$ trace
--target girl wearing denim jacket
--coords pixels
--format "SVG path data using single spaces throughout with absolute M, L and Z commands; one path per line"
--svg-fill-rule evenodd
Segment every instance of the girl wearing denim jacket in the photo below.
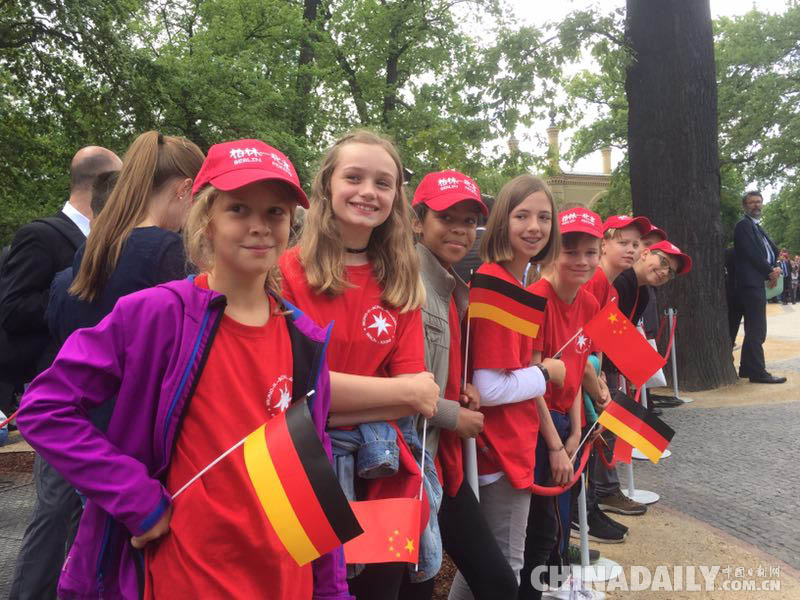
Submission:
M 348 599 L 340 548 L 300 568 L 286 551 L 264 515 L 238 449 L 192 485 L 173 505 L 171 495 L 207 464 L 294 400 L 314 390 L 310 411 L 324 446 L 331 448 L 323 429 L 330 403 L 325 348 L 327 333 L 277 295 L 277 258 L 287 245 L 293 207 L 308 204 L 291 163 L 278 151 L 255 139 L 213 145 L 192 187 L 194 200 L 184 232 L 188 257 L 205 272 L 193 280 L 176 281 L 124 297 L 97 327 L 79 330 L 68 339 L 52 366 L 32 383 L 23 400 L 18 423 L 29 442 L 88 499 L 76 539 L 63 568 L 59 588 L 60 598 L 253 598 L 269 590 L 271 599 Z M 110 421 L 104 433 L 93 427 L 86 413 L 113 402 Z
M 414 249 L 403 185 L 403 167 L 394 144 L 368 131 L 357 131 L 340 138 L 324 156 L 312 187 L 311 200 L 297 247 L 291 249 L 280 259 L 285 296 L 320 323 L 334 322 L 329 354 L 331 369 L 331 426 L 340 431 L 333 431 L 335 463 L 345 491 L 360 499 L 418 495 L 420 482 L 419 465 L 421 455 L 412 452 L 420 446 L 409 416 L 419 414 L 430 418 L 435 412 L 439 389 L 425 369 L 421 309 L 425 294 Z M 405 563 L 369 564 L 358 574 L 351 568 L 350 591 L 360 599 L 396 599 L 409 570 Z M 390 451 L 395 442 L 399 451 L 397 471 L 394 475 L 367 479 L 353 472 L 353 455 L 364 443 Z M 442 552 L 430 554 L 423 538 L 420 548 L 420 568 L 414 575 L 432 579 L 438 569 Z M 427 471 L 426 491 L 438 486 L 434 470 Z M 436 489 L 426 495 L 434 516 L 438 506 Z M 364 447 L 363 464 L 369 466 L 377 456 Z M 388 426 L 358 427 L 376 421 Z M 392 431 L 392 439 L 380 439 L 381 433 Z M 431 558 L 430 565 L 422 565 L 425 558 Z

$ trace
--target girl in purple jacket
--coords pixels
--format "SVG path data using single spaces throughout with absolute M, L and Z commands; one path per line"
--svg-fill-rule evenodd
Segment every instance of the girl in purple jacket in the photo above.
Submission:
M 329 453 L 331 444 L 323 432 L 329 404 L 328 372 L 324 351 L 328 333 L 278 296 L 277 259 L 286 247 L 294 208 L 308 203 L 292 165 L 282 153 L 255 139 L 213 145 L 192 189 L 194 201 L 184 233 L 187 255 L 203 272 L 197 279 L 172 282 L 124 297 L 97 327 L 77 331 L 68 339 L 52 366 L 32 383 L 23 399 L 18 424 L 29 443 L 88 499 L 78 533 L 59 580 L 59 598 L 200 597 L 310 599 L 349 599 L 340 548 L 301 568 L 295 564 L 251 501 L 254 494 L 239 456 L 235 452 L 186 490 L 173 507 L 171 493 L 235 442 L 312 390 L 316 391 L 309 407 L 319 435 Z M 87 412 L 113 402 L 111 418 L 105 433 L 93 426 Z

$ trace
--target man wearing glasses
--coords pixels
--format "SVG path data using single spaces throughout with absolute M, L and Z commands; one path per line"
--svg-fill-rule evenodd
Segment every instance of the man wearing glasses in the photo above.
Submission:
M 759 224 L 762 212 L 763 200 L 761 193 L 755 190 L 745 193 L 742 203 L 745 215 L 736 225 L 734 233 L 736 288 L 744 313 L 744 335 L 739 372 L 740 377 L 746 378 L 755 383 L 784 383 L 787 378 L 774 376 L 766 371 L 763 347 L 767 332 L 766 311 L 766 295 L 765 286 L 774 287 L 782 271 L 776 264 L 777 248 Z

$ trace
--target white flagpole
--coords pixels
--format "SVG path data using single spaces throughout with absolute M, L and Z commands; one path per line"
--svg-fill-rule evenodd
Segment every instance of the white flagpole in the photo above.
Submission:
M 595 421 L 587 431 L 583 438 L 580 442 L 575 452 L 570 458 L 570 462 L 573 462 L 578 455 L 581 448 L 586 441 L 589 436 L 597 425 L 597 421 Z
M 247 438 L 247 435 L 231 447 L 195 475 L 174 494 L 172 496 L 173 501 L 176 498 L 193 483 L 208 471 L 232 452 L 243 444 Z
M 419 499 L 422 500 L 423 496 L 424 481 L 425 473 L 424 475 L 425 457 L 426 452 L 425 450 L 427 429 L 428 419 L 423 418 L 424 423 L 423 424 L 422 447 L 422 455 L 421 460 L 420 469 L 422 476 L 419 493 Z
M 423 492 L 425 475 L 424 471 L 425 459 L 426 450 L 425 450 L 428 419 L 423 418 L 424 423 L 423 424 L 422 447 L 422 455 L 420 467 L 421 475 L 421 480 L 419 494 L 419 499 L 421 503 L 423 496 Z M 418 570 L 418 563 L 416 563 L 414 569 L 416 573 Z
M 176 498 L 193 483 L 213 467 L 244 443 L 248 436 L 246 436 L 239 441 L 220 455 L 195 475 L 177 491 L 172 496 L 173 501 Z M 305 397 L 307 399 L 315 393 L 315 390 L 310 390 Z
M 562 353 L 571 342 L 582 333 L 584 327 L 581 327 L 559 350 L 552 358 L 558 359 Z
M 462 441 L 462 446 L 465 476 L 468 483 L 472 489 L 476 499 L 479 499 L 479 492 L 477 462 L 477 448 L 475 438 L 470 438 Z M 464 371 L 462 383 L 462 388 L 466 387 L 467 379 L 468 357 L 470 342 L 470 329 L 471 321 L 468 311 L 467 317 L 466 346 L 464 364 Z

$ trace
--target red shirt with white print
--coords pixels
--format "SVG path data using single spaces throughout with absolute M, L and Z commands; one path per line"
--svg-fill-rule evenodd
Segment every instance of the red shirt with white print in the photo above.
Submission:
M 586 290 L 595 298 L 601 308 L 605 307 L 609 302 L 616 301 L 618 294 L 616 289 L 608 279 L 603 269 L 599 265 L 595 270 L 593 277 L 581 287 Z
M 147 548 L 146 598 L 257 598 L 269 590 L 270 597 L 285 600 L 310 600 L 313 586 L 311 564 L 300 567 L 288 553 L 267 519 L 247 472 L 241 446 L 193 483 L 174 503 L 169 532 Z M 291 343 L 284 315 L 275 312 L 275 301 L 265 296 L 270 305 L 270 318 L 264 326 L 247 326 L 223 315 L 195 391 L 183 417 L 166 477 L 166 487 L 172 494 L 220 455 L 272 417 L 287 409 L 291 401 L 293 364 Z M 194 280 L 197 286 L 207 288 L 207 275 L 200 275 Z
M 340 295 L 317 294 L 310 288 L 299 258 L 299 248 L 295 247 L 283 253 L 280 264 L 284 297 L 297 306 L 320 325 L 334 322 L 327 355 L 330 370 L 357 375 L 389 377 L 425 371 L 422 315 L 419 309 L 402 313 L 397 309 L 387 306 L 381 299 L 381 289 L 370 264 L 346 267 L 347 279 L 351 285 Z M 364 495 L 369 499 L 395 497 L 413 497 L 419 491 L 420 471 L 399 429 L 397 429 L 400 458 L 400 468 L 394 476 L 369 480 Z M 423 508 L 424 515 L 428 505 L 426 501 Z
M 508 478 L 510 484 L 517 489 L 524 489 L 533 483 L 533 470 L 535 462 L 535 449 L 539 423 L 538 413 L 533 398 L 519 402 L 495 406 L 481 406 L 484 417 L 484 428 L 478 443 L 484 442 L 489 448 L 478 450 L 478 470 L 480 475 L 489 475 L 502 471 Z M 497 369 L 514 370 L 530 366 L 533 350 L 533 339 L 484 318 L 473 318 L 470 323 L 470 338 L 469 359 L 471 372 L 477 369 Z M 517 286 L 523 287 L 504 267 L 495 263 L 484 263 L 476 272 L 500 278 Z
M 381 289 L 374 275 L 371 264 L 346 267 L 348 282 L 353 285 L 339 295 L 317 294 L 309 287 L 304 270 L 299 260 L 299 247 L 294 247 L 283 253 L 280 259 L 284 297 L 322 326 L 334 321 L 327 356 L 330 370 L 365 376 L 393 376 L 425 371 L 423 331 L 421 311 L 415 310 L 402 313 L 397 309 L 386 305 L 381 299 Z
M 528 291 L 546 298 L 545 319 L 547 326 L 537 338 L 537 349 L 541 349 L 542 358 L 553 357 L 575 334 L 583 326 L 600 310 L 597 300 L 583 287 L 579 289 L 572 303 L 568 304 L 559 298 L 549 280 L 542 279 L 529 286 Z M 569 412 L 580 388 L 588 355 L 592 350 L 592 342 L 585 334 L 581 333 L 571 341 L 564 349 L 560 358 L 565 363 L 566 371 L 564 385 L 560 387 L 551 382 L 547 384 L 547 389 L 544 397 L 549 409 L 565 414 Z

